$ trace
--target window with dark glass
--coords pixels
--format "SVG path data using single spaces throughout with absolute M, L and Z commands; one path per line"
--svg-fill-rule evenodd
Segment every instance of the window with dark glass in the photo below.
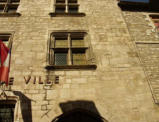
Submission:
M 0 0 L 0 13 L 16 13 L 17 9 L 19 5 L 20 0 Z
M 51 34 L 51 37 L 49 47 L 49 64 L 55 66 L 77 66 L 92 65 L 94 64 L 94 60 L 90 47 L 87 35 L 85 32 L 55 32 Z
M 14 114 L 15 104 L 16 102 L 15 101 L 7 100 L 0 100 L 0 122 L 14 122 Z
M 78 13 L 78 6 L 79 6 L 77 2 L 77 0 L 56 0 L 55 3 L 55 13 Z
M 66 53 L 64 52 L 55 52 L 55 65 L 67 65 L 67 51 Z

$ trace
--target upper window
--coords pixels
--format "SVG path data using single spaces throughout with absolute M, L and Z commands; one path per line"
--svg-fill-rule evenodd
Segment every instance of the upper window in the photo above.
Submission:
M 91 51 L 89 42 L 87 39 L 86 33 L 82 32 L 54 32 L 53 34 L 52 32 L 49 48 L 50 46 L 49 55 L 49 64 L 56 67 L 67 68 L 79 68 L 90 67 L 92 64 L 92 67 L 95 66 L 94 63 L 94 59 L 92 51 Z
M 15 15 L 17 14 L 18 16 L 17 9 L 19 5 L 20 0 L 0 0 L 0 15 L 12 15 L 10 14 Z
M 53 16 L 57 15 L 55 16 L 60 15 L 72 15 L 70 16 L 74 15 L 73 16 L 77 15 L 80 16 L 78 15 L 83 16 L 84 14 L 83 13 L 79 13 L 79 5 L 77 0 L 55 0 L 55 4 L 54 5 L 55 9 L 55 13 L 53 13 L 49 14 Z
M 55 12 L 58 13 L 78 13 L 78 7 L 77 0 L 56 0 L 55 7 Z

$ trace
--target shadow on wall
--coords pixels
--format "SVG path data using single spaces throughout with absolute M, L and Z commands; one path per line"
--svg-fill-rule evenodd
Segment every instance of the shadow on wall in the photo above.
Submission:
M 100 116 L 100 114 L 97 109 L 94 103 L 95 102 L 90 101 L 86 101 L 80 100 L 82 101 L 69 101 L 64 103 L 60 103 L 59 105 L 63 112 L 63 114 L 59 116 L 52 120 L 52 122 L 108 122 L 108 121 L 104 119 L 104 118 Z
M 17 96 L 19 96 L 20 100 L 21 109 L 23 121 L 26 122 L 32 122 L 32 113 L 31 104 L 31 100 L 23 94 L 22 93 L 18 91 L 14 91 L 14 94 Z

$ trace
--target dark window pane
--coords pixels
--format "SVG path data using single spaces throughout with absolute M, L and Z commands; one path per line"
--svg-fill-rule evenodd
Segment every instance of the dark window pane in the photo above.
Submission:
M 20 2 L 20 0 L 11 0 L 11 2 Z
M 67 53 L 55 53 L 55 65 L 67 65 Z
M 85 53 L 74 53 L 72 54 L 73 58 L 73 65 L 85 65 L 86 63 L 86 58 Z
M 2 13 L 4 9 L 4 5 L 0 5 L 0 13 Z
M 77 13 L 78 11 L 78 6 L 69 6 L 68 11 L 70 13 Z
M 16 9 L 17 11 L 18 6 L 9 6 L 8 9 L 8 11 L 6 12 L 11 13 L 16 13 Z
M 0 2 L 7 2 L 7 0 L 0 0 Z
M 56 3 L 65 3 L 65 0 L 56 0 Z
M 77 0 L 68 0 L 68 3 L 77 3 Z
M 65 6 L 56 6 L 55 12 L 58 13 L 65 13 Z
M 14 112 L 15 104 L 7 104 L 6 100 L 3 104 L 1 102 L 0 105 L 0 122 L 13 122 L 14 120 Z

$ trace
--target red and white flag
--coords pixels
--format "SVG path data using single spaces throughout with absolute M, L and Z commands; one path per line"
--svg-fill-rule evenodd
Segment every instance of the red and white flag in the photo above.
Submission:
M 8 47 L 6 47 L 4 43 L 0 40 L 0 82 L 5 82 L 7 86 L 8 84 L 9 73 L 10 61 L 10 51 Z

